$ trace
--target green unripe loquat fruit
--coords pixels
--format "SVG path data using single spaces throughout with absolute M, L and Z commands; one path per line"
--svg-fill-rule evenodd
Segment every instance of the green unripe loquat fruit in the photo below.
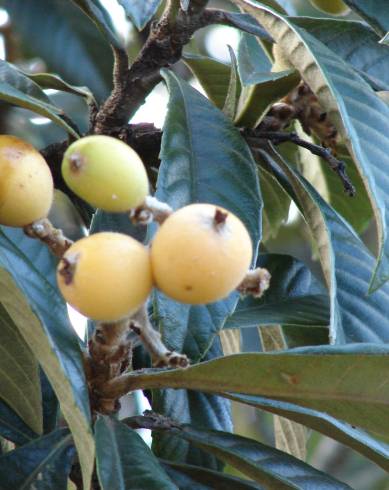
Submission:
M 53 200 L 53 179 L 49 168 L 46 162 L 39 152 L 30 144 L 14 136 L 8 135 L 0 135 L 0 224 L 15 227 L 23 227 L 47 216 Z
M 65 153 L 62 164 L 62 174 L 66 183 L 73 192 L 93 206 L 109 212 L 124 212 L 141 204 L 149 192 L 148 177 L 142 161 L 138 155 L 130 146 L 115 138 L 103 135 L 92 135 L 80 139 L 71 144 Z
M 57 273 L 57 279 L 59 288 L 66 301 L 77 310 L 84 315 L 95 320 L 106 321 L 115 321 L 126 317 L 138 309 L 146 300 L 153 286 L 149 250 L 134 239 L 124 234 L 109 232 L 102 232 L 88 236 L 74 243 L 65 253 L 58 266 Z
M 225 297 L 241 283 L 250 265 L 252 258 L 252 245 L 250 237 L 244 225 L 235 215 L 224 209 L 210 204 L 192 204 L 180 209 L 167 218 L 155 235 L 151 248 L 151 260 L 154 279 L 158 288 L 168 296 L 183 303 L 196 304 L 204 304 L 213 302 Z

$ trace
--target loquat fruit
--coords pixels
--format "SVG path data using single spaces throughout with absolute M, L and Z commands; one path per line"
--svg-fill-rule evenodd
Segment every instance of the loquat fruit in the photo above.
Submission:
M 66 183 L 73 192 L 93 206 L 109 212 L 124 212 L 141 205 L 149 191 L 147 174 L 142 161 L 136 152 L 127 144 L 113 137 L 102 135 L 92 135 L 80 139 L 71 144 L 64 154 L 62 165 L 62 174 Z
M 192 304 L 204 304 L 216 301 L 225 297 L 238 286 L 244 277 L 250 265 L 252 258 L 252 245 L 250 237 L 243 223 L 232 213 L 218 206 L 207 204 L 192 204 L 178 210 L 166 219 L 154 237 L 151 248 L 151 260 L 154 279 L 158 288 L 168 296 L 180 302 Z
M 15 227 L 23 227 L 47 216 L 53 200 L 53 179 L 49 168 L 46 162 L 39 152 L 30 144 L 17 137 L 9 135 L 0 135 L 0 224 Z
M 88 236 L 74 243 L 65 253 L 58 266 L 57 273 L 57 279 L 60 291 L 67 302 L 84 315 L 95 320 L 106 321 L 115 321 L 126 317 L 137 310 L 146 300 L 152 288 L 152 277 L 149 250 L 139 242 L 125 234 L 110 232 L 102 232 Z

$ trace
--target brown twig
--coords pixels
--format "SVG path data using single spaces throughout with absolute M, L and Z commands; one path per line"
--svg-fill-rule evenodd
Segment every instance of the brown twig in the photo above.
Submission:
M 154 366 L 163 367 L 186 367 L 189 363 L 188 358 L 184 355 L 168 350 L 161 340 L 161 335 L 154 329 L 149 320 L 145 304 L 136 313 L 129 318 L 114 322 L 102 322 L 98 323 L 89 344 L 88 352 L 84 356 L 84 366 L 89 388 L 92 411 L 107 414 L 115 413 L 120 407 L 119 398 L 126 393 L 119 390 L 107 390 L 106 386 L 115 386 L 131 369 L 132 350 L 134 346 L 133 333 L 137 336 L 151 356 Z
M 126 84 L 128 73 L 128 68 L 129 60 L 127 54 L 124 50 L 113 46 L 112 48 L 114 56 L 113 81 L 113 88 L 111 94 L 104 103 L 103 107 L 95 113 L 91 112 L 90 128 L 90 132 L 98 134 L 110 132 L 117 129 L 117 124 L 115 112 L 117 107 L 119 107 L 121 103 L 126 90 Z
M 189 365 L 189 361 L 186 355 L 169 350 L 162 341 L 160 333 L 154 329 L 149 320 L 145 304 L 136 314 L 132 316 L 130 324 L 130 329 L 139 336 L 139 338 L 151 357 L 153 366 L 158 367 L 180 367 L 184 368 Z
M 170 66 L 178 61 L 181 57 L 183 46 L 188 43 L 195 31 L 201 27 L 201 16 L 208 0 L 196 0 L 191 2 L 189 9 L 185 12 L 177 6 L 177 0 L 170 0 L 167 4 L 165 11 L 160 20 L 156 24 L 151 26 L 149 37 L 131 67 L 127 71 L 117 60 L 116 65 L 121 67 L 119 71 L 121 80 L 115 86 L 111 95 L 102 106 L 96 116 L 94 128 L 94 133 L 109 134 L 124 126 L 132 116 L 143 103 L 146 97 L 161 79 L 160 72 L 161 68 Z
M 45 219 L 39 220 L 31 224 L 24 227 L 24 233 L 31 238 L 38 239 L 45 243 L 53 254 L 58 257 L 62 257 L 66 250 L 71 246 L 73 242 L 64 236 L 62 230 L 54 228 L 50 221 L 46 217 Z
M 86 375 L 91 396 L 90 397 L 93 411 L 108 414 L 115 413 L 120 407 L 117 396 L 107 397 L 101 396 L 101 390 L 105 383 L 121 375 L 130 365 L 131 361 L 132 343 L 129 338 L 129 320 L 125 319 L 115 322 L 104 322 L 98 323 L 89 344 L 89 352 L 85 355 L 84 362 Z
M 150 410 L 145 410 L 143 415 L 139 415 L 126 418 L 121 421 L 133 429 L 163 430 L 176 429 L 180 429 L 181 425 L 172 419 L 157 413 Z
M 276 145 L 286 142 L 290 142 L 307 149 L 312 153 L 324 159 L 329 165 L 332 170 L 337 173 L 343 185 L 345 192 L 351 197 L 355 195 L 355 188 L 347 174 L 346 170 L 346 166 L 344 162 L 336 158 L 332 153 L 330 149 L 307 141 L 301 138 L 295 132 L 265 131 L 245 129 L 244 134 L 248 142 L 249 143 L 259 139 L 263 139 L 271 142 Z

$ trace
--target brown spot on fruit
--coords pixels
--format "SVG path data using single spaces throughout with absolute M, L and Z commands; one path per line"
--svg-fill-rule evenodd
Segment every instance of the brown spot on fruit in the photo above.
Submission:
M 85 164 L 85 159 L 78 153 L 73 153 L 69 158 L 70 170 L 75 173 L 80 171 L 81 169 Z

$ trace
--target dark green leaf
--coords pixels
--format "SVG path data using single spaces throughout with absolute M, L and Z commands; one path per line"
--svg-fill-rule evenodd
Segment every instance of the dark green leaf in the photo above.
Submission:
M 369 195 L 374 209 L 379 238 L 379 259 L 370 286 L 370 292 L 378 289 L 389 277 L 389 240 L 387 240 L 387 229 L 389 225 L 389 194 L 387 189 L 386 170 L 389 165 L 389 107 L 378 97 L 367 83 L 347 64 L 338 56 L 305 30 L 292 23 L 291 21 L 251 0 L 233 0 L 237 4 L 242 6 L 267 28 L 295 67 L 300 71 L 305 80 L 316 94 L 323 107 L 330 115 L 332 120 L 350 147 L 350 151 L 354 156 L 361 176 L 369 190 Z
M 240 85 L 237 72 L 237 63 L 235 55 L 233 49 L 228 45 L 229 52 L 231 60 L 231 64 L 230 79 L 227 93 L 223 108 L 223 113 L 232 120 L 235 118 L 238 101 L 240 90 Z
M 287 193 L 282 188 L 271 174 L 264 170 L 262 170 L 260 174 L 260 186 L 264 204 L 262 216 L 263 220 L 262 226 L 263 230 L 263 242 L 276 237 L 280 228 L 286 221 L 288 217 L 289 209 L 291 200 Z
M 38 365 L 37 361 L 27 344 L 18 331 L 17 327 L 8 313 L 6 308 L 0 301 L 0 398 L 8 404 L 24 421 L 28 425 L 37 433 L 42 433 L 42 417 L 41 394 Z
M 152 371 L 130 375 L 131 389 L 144 388 L 187 388 L 215 393 L 232 392 L 264 396 L 282 401 L 286 401 L 323 412 L 368 431 L 376 437 L 389 440 L 389 387 L 386 370 L 389 357 L 389 347 L 382 344 L 365 344 L 338 346 L 305 347 L 278 353 L 252 353 L 231 355 L 192 366 L 184 370 Z
M 224 12 L 224 17 L 228 20 L 230 25 L 232 25 L 237 28 L 248 33 L 256 36 L 267 41 L 272 41 L 272 37 L 268 33 L 253 17 L 249 15 L 244 13 L 234 12 Z
M 89 87 L 98 100 L 105 98 L 109 93 L 112 81 L 112 72 L 113 58 L 110 46 L 84 13 L 71 2 L 65 2 L 61 0 L 5 0 L 5 6 L 10 16 L 16 31 L 21 38 L 23 49 L 28 55 L 43 58 L 49 70 L 58 74 L 71 84 Z
M 113 46 L 124 49 L 123 43 L 119 38 L 108 13 L 105 9 L 101 4 L 99 0 L 71 0 L 87 15 L 91 18 L 101 32 Z
M 189 67 L 200 83 L 210 100 L 220 109 L 223 107 L 228 91 L 230 75 L 230 67 L 226 64 L 207 57 L 193 54 L 185 53 L 183 60 Z
M 262 153 L 262 157 L 269 165 L 273 165 L 274 170 L 286 190 L 291 186 L 289 190 L 294 199 L 299 205 L 311 229 L 316 242 L 320 244 L 319 255 L 330 292 L 331 304 L 331 325 L 330 329 L 332 342 L 387 342 L 389 338 L 389 323 L 387 319 L 387 307 L 389 299 L 389 287 L 387 283 L 377 291 L 369 295 L 367 293 L 371 271 L 374 266 L 374 258 L 347 222 L 330 207 L 310 184 L 291 167 L 290 167 L 274 152 Z M 274 165 L 287 174 L 287 181 Z
M 127 213 L 111 213 L 105 212 L 99 209 L 94 213 L 90 229 L 90 233 L 95 233 L 104 231 L 119 232 L 131 236 L 141 242 L 145 241 L 146 229 L 144 226 L 134 226 L 131 222 Z
M 369 198 L 366 189 L 355 165 L 351 158 L 341 156 L 346 165 L 348 175 L 356 190 L 356 195 L 351 199 L 344 191 L 343 186 L 337 174 L 331 170 L 326 162 L 321 161 L 320 164 L 327 187 L 328 193 L 328 201 L 336 211 L 342 215 L 353 227 L 357 233 L 361 234 L 366 230 L 372 218 L 372 210 Z M 314 183 L 310 183 L 315 187 Z
M 274 81 L 285 76 L 285 72 L 271 72 L 272 64 L 266 53 L 257 40 L 256 37 L 250 34 L 242 33 L 238 48 L 238 68 L 241 81 L 244 86 L 259 84 L 265 82 Z
M 283 325 L 282 328 L 284 337 L 288 348 L 291 348 L 307 346 L 324 345 L 329 343 L 329 332 L 328 327 L 321 327 L 307 328 L 303 326 L 297 325 Z
M 124 8 L 126 14 L 132 21 L 138 30 L 142 30 L 155 14 L 162 0 L 118 0 L 120 5 Z
M 63 119 L 63 111 L 59 108 L 52 104 L 50 100 L 37 84 L 27 76 L 12 65 L 3 60 L 0 60 L 0 99 L 11 104 L 30 110 L 43 116 L 48 118 L 60 126 L 77 139 L 79 134 Z
M 335 418 L 323 412 L 309 409 L 285 401 L 273 400 L 263 397 L 235 394 L 226 394 L 226 396 L 232 400 L 247 404 L 260 409 L 282 416 L 311 428 L 343 444 L 352 448 L 382 467 L 384 470 L 389 471 L 389 445 L 382 442 L 378 441 L 365 432 L 353 426 Z
M 184 423 L 189 423 L 206 428 L 228 431 L 232 431 L 231 409 L 229 401 L 214 395 L 188 390 L 174 390 L 168 389 L 153 392 L 153 409 L 158 412 L 169 416 Z M 161 432 L 153 432 L 153 449 L 156 454 L 168 460 L 179 462 L 187 462 L 195 465 L 220 471 L 223 466 L 216 458 L 193 446 L 186 441 Z M 215 358 L 223 355 L 219 338 L 216 337 L 204 360 Z
M 45 89 L 53 89 L 62 91 L 66 92 L 83 97 L 88 101 L 94 101 L 94 97 L 90 90 L 86 87 L 80 87 L 71 85 L 57 75 L 50 73 L 41 73 L 27 74 L 26 72 L 26 76 L 36 83 L 36 84 Z
M 272 64 L 264 50 L 258 42 L 256 38 L 250 34 L 242 33 L 238 49 L 238 69 L 243 88 L 239 104 L 238 113 L 236 119 L 236 124 L 241 126 L 254 127 L 258 124 L 263 116 L 267 111 L 271 104 L 276 102 L 292 90 L 299 82 L 300 78 L 299 74 L 293 70 L 275 72 L 271 72 Z
M 80 458 L 84 477 L 84 483 L 87 487 L 93 470 L 94 452 L 94 445 L 90 427 L 90 418 L 88 392 L 79 345 L 76 334 L 69 323 L 66 306 L 57 288 L 55 279 L 56 261 L 44 245 L 23 235 L 23 231 L 2 227 L 0 231 L 0 265 L 1 269 L 0 300 L 31 349 L 39 360 L 61 404 L 61 410 L 71 429 Z
M 373 27 L 380 36 L 384 36 L 389 29 L 389 14 L 385 0 L 344 0 L 347 5 L 348 5 Z
M 248 438 L 224 432 L 202 430 L 186 425 L 176 429 L 169 430 L 169 432 L 185 439 L 220 458 L 235 467 L 267 488 L 273 488 L 279 490 L 287 490 L 294 489 L 309 490 L 313 488 L 344 489 L 350 489 L 349 486 L 315 469 L 307 464 L 292 456 Z
M 0 401 L 0 435 L 8 440 L 12 441 L 16 444 L 21 445 L 25 444 L 38 437 L 38 434 L 34 433 L 13 410 L 4 402 Z
M 301 18 L 295 17 L 292 22 L 305 29 L 339 56 L 345 61 L 349 63 L 362 75 L 369 81 L 376 90 L 389 90 L 389 74 L 385 67 L 389 64 L 389 47 L 378 44 L 379 36 L 368 26 L 360 22 L 335 19 L 329 19 Z
M 267 112 L 271 105 L 278 101 L 289 93 L 292 89 L 296 87 L 300 80 L 300 76 L 297 71 L 290 70 L 288 71 L 279 72 L 279 76 L 272 80 L 262 82 L 242 89 L 241 99 L 238 108 L 238 113 L 235 122 L 237 126 L 255 127 L 259 124 Z
M 59 404 L 58 399 L 46 375 L 42 369 L 40 369 L 40 377 L 42 396 L 43 422 L 43 430 L 44 434 L 50 433 L 56 428 L 58 420 L 59 412 Z
M 231 328 L 254 327 L 261 325 L 271 325 L 286 324 L 308 326 L 329 326 L 329 300 L 325 290 L 315 278 L 305 264 L 290 256 L 273 254 L 259 255 L 257 266 L 267 268 L 271 274 L 271 280 L 270 287 L 260 299 L 248 298 L 241 300 L 233 313 L 226 321 L 223 328 Z
M 74 447 L 68 429 L 62 428 L 55 431 L 15 450 L 11 451 L 0 457 L 1 490 L 31 490 L 29 489 L 44 490 L 52 489 L 59 490 L 67 490 L 67 485 L 68 477 L 74 458 Z
M 181 488 L 201 490 L 213 490 L 217 488 L 221 488 L 224 490 L 261 490 L 262 487 L 259 487 L 255 482 L 247 481 L 215 471 L 209 470 L 196 466 L 164 462 L 162 461 L 164 468 L 172 480 Z
M 97 471 L 102 490 L 123 490 L 136 489 L 159 490 L 174 490 L 178 488 L 170 479 L 149 448 L 139 435 L 135 431 L 113 418 L 99 416 L 95 425 L 96 453 Z

